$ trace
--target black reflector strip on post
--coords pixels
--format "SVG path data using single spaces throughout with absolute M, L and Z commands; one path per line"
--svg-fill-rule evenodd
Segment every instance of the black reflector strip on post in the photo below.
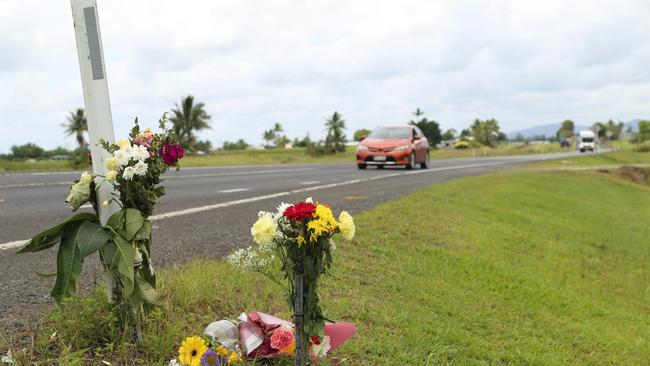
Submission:
M 83 9 L 84 13 L 87 37 L 88 41 L 89 51 L 93 80 L 97 80 L 104 79 L 104 73 L 103 69 L 97 24 L 94 7 L 87 7 Z

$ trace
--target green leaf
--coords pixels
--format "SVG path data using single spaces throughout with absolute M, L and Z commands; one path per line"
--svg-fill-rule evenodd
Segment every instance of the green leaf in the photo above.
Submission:
M 110 232 L 98 224 L 89 222 L 83 222 L 77 231 L 75 240 L 76 244 L 79 248 L 82 257 L 85 257 L 95 252 L 100 248 L 104 246 L 106 242 L 112 238 Z
M 35 274 L 40 277 L 43 278 L 48 278 L 56 276 L 57 272 L 40 272 L 36 271 Z
M 161 296 L 152 285 L 139 275 L 136 275 L 135 277 L 136 289 L 139 296 L 147 303 L 156 306 L 161 306 L 161 307 L 166 305 Z
M 57 255 L 57 271 L 55 284 L 51 295 L 59 304 L 64 298 L 74 296 L 76 289 L 76 282 L 82 270 L 82 259 L 81 254 L 75 240 L 76 232 L 80 228 L 80 223 L 73 223 L 65 226 L 61 236 L 61 243 Z
M 60 242 L 61 233 L 66 225 L 75 222 L 82 221 L 97 222 L 97 217 L 95 213 L 83 212 L 75 215 L 64 222 L 48 229 L 36 235 L 25 244 L 17 253 L 18 254 L 40 251 L 51 247 L 59 242 Z
M 119 210 L 108 219 L 107 225 L 114 229 L 118 234 L 128 241 L 131 241 L 141 228 L 145 220 L 139 210 L 130 208 Z
M 115 245 L 115 252 L 113 257 L 111 260 L 112 265 L 116 267 L 121 277 L 123 288 L 123 294 L 125 298 L 129 298 L 134 290 L 134 265 L 135 249 L 132 244 L 127 241 L 119 235 L 113 235 L 113 241 Z
M 151 240 L 151 236 L 152 226 L 151 222 L 148 220 L 144 220 L 142 225 L 140 229 L 136 234 L 134 238 L 134 240 L 144 240 L 148 241 Z

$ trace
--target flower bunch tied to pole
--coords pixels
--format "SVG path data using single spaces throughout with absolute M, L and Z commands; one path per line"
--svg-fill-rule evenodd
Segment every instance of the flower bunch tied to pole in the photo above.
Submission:
M 321 308 L 318 293 L 318 285 L 321 275 L 328 273 L 333 262 L 332 255 L 336 248 L 333 238 L 337 233 L 349 241 L 354 237 L 355 229 L 353 218 L 345 211 L 341 212 L 337 221 L 328 205 L 308 199 L 292 205 L 282 203 L 275 212 L 260 212 L 258 220 L 251 228 L 252 236 L 258 247 L 238 250 L 229 256 L 230 262 L 243 269 L 262 273 L 281 286 L 287 294 L 287 300 L 294 313 L 295 338 L 296 346 L 295 350 L 297 364 L 303 364 L 308 356 L 314 357 L 325 356 L 327 350 L 323 351 L 322 343 L 329 341 L 324 333 L 326 319 Z
M 153 306 L 163 304 L 156 290 L 156 278 L 151 257 L 151 224 L 148 218 L 152 213 L 155 205 L 165 193 L 161 177 L 170 167 L 178 167 L 177 161 L 185 154 L 172 130 L 166 127 L 166 116 L 160 122 L 160 134 L 148 129 L 141 131 L 137 119 L 128 139 L 120 139 L 114 145 L 101 140 L 102 145 L 111 155 L 103 161 L 107 170 L 104 176 L 84 172 L 79 179 L 72 184 L 66 200 L 75 211 L 88 202 L 92 205 L 94 212 L 80 212 L 63 222 L 36 235 L 21 248 L 18 253 L 36 252 L 58 244 L 56 280 L 51 294 L 57 302 L 74 295 L 77 280 L 81 273 L 84 258 L 98 251 L 106 275 L 109 299 L 122 319 L 129 314 L 135 314 L 137 319 Z M 105 225 L 100 224 L 98 216 L 100 205 L 107 207 L 114 202 L 120 209 L 109 217 Z M 98 203 L 97 189 L 106 183 L 113 186 L 113 198 Z

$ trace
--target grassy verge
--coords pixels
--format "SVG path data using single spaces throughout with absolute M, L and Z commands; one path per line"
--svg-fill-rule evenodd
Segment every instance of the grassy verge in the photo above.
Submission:
M 39 171 L 48 171 L 71 170 L 71 166 L 70 162 L 66 161 L 62 161 L 42 160 L 32 162 L 22 161 L 18 161 L 4 160 L 0 159 L 0 173 L 5 172 Z
M 322 302 L 329 318 L 355 322 L 359 333 L 337 353 L 353 365 L 525 364 L 538 365 L 642 365 L 650 358 L 649 277 L 650 269 L 647 224 L 650 220 L 650 189 L 609 175 L 592 172 L 530 172 L 498 174 L 459 180 L 429 188 L 399 200 L 388 202 L 357 216 L 358 235 L 352 243 L 338 242 L 333 275 L 322 284 Z M 100 294 L 76 300 L 55 311 L 36 337 L 33 357 L 59 364 L 61 357 L 91 365 L 107 359 L 114 364 L 162 365 L 172 357 L 184 335 L 200 333 L 205 325 L 217 319 L 235 317 L 242 311 L 258 310 L 289 318 L 282 295 L 265 278 L 252 274 L 243 275 L 220 260 L 197 260 L 185 265 L 161 270 L 162 287 L 170 302 L 167 311 L 155 313 L 147 325 L 145 341 L 138 347 L 122 342 Z
M 582 155 L 570 158 L 554 159 L 531 164 L 529 167 L 534 168 L 546 168 L 550 169 L 563 168 L 570 168 L 575 167 L 584 168 L 617 165 L 615 166 L 637 164 L 650 164 L 650 152 L 638 152 L 632 149 L 622 149 L 606 153 L 598 154 L 586 153 Z

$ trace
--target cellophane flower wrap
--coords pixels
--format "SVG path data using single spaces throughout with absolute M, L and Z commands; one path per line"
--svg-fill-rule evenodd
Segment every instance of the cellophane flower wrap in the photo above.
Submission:
M 337 221 L 329 205 L 309 199 L 293 204 L 282 203 L 275 212 L 259 212 L 257 222 L 251 227 L 251 235 L 258 246 L 238 250 L 229 256 L 229 261 L 244 270 L 261 272 L 282 287 L 287 296 L 287 300 L 296 314 L 295 306 L 297 293 L 294 280 L 297 273 L 304 275 L 303 321 L 305 342 L 312 346 L 317 343 L 321 344 L 323 339 L 325 318 L 321 309 L 318 291 L 318 284 L 321 276 L 329 271 L 333 263 L 332 254 L 336 248 L 333 238 L 337 233 L 349 241 L 354 237 L 355 229 L 353 218 L 346 211 L 341 212 Z

